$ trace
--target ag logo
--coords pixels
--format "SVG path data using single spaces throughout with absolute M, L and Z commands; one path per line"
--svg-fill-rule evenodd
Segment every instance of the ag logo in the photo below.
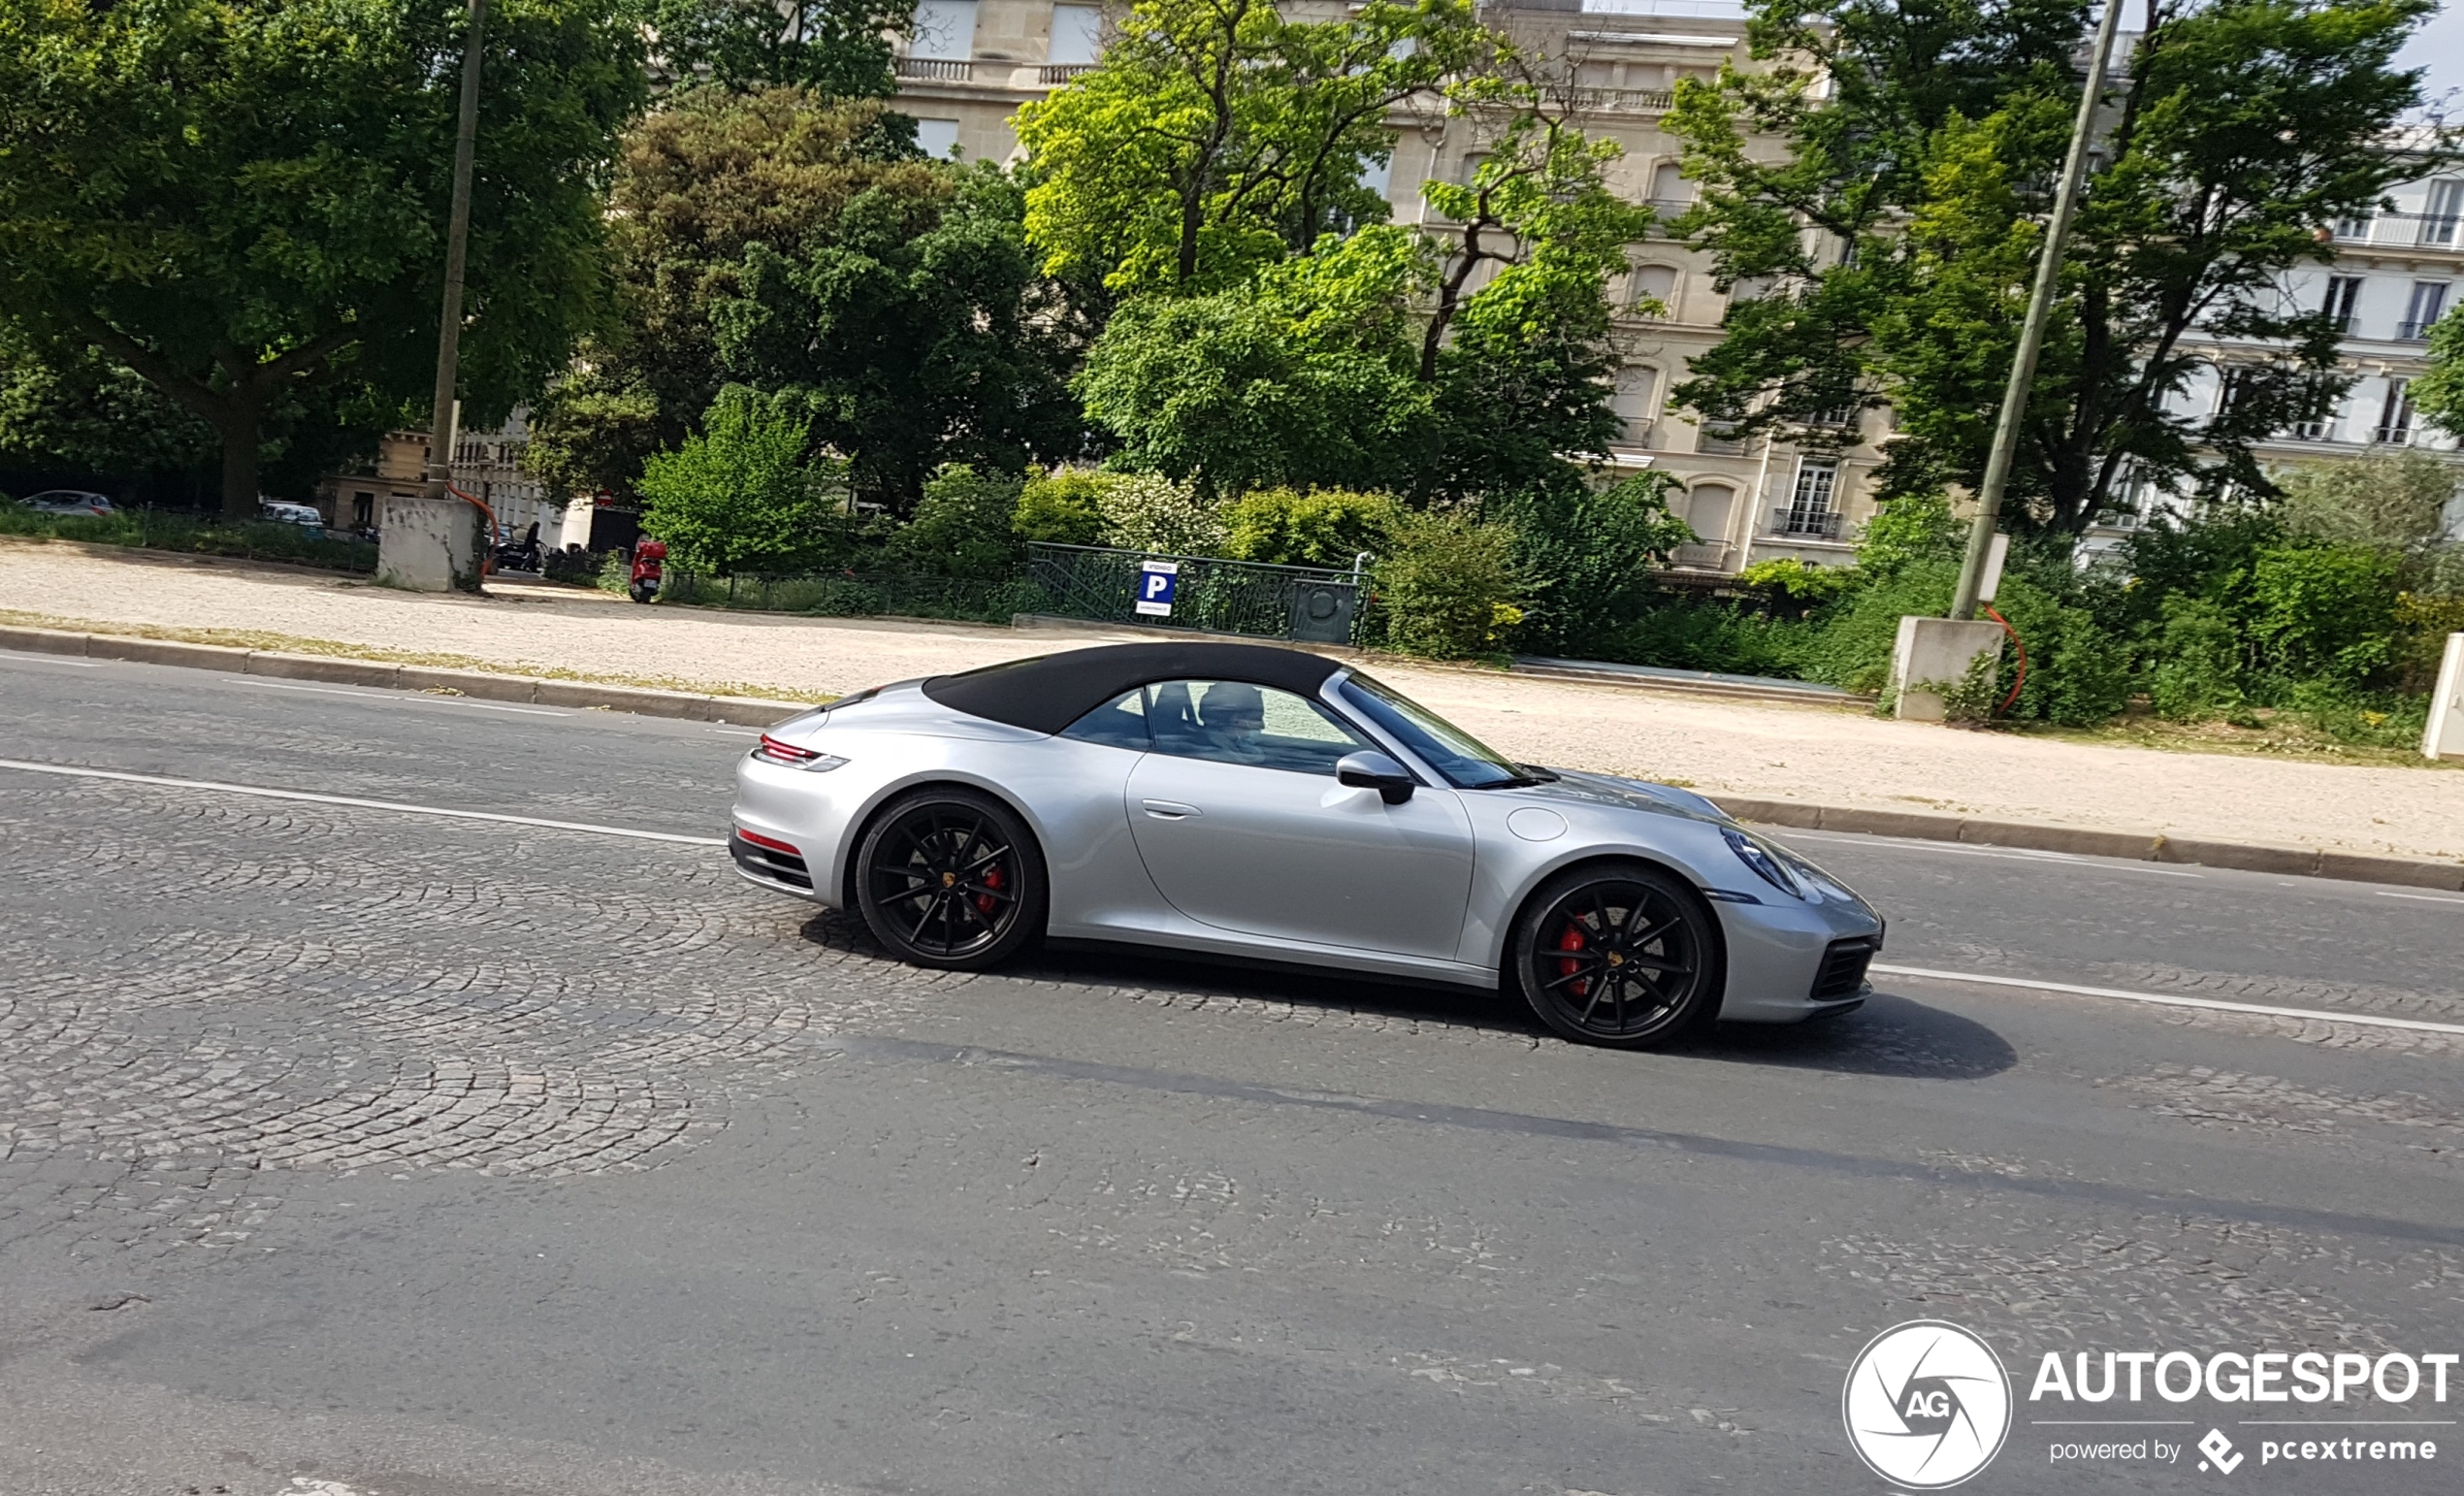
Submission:
M 1919 1320 L 1896 1326 L 1869 1343 L 1851 1365 L 1843 1399 L 1843 1416 L 1852 1445 L 1870 1469 L 1889 1481 L 1914 1489 L 1936 1489 L 1956 1485 L 1981 1471 L 1998 1453 L 2011 1420 L 2011 1392 L 2003 1367 L 1989 1346 L 1962 1328 L 1942 1321 Z

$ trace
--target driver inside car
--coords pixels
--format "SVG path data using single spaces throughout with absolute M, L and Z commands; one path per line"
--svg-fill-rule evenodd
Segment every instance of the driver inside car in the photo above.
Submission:
M 1206 756 L 1232 763 L 1262 764 L 1267 757 L 1263 734 L 1264 702 L 1260 688 L 1244 682 L 1217 682 L 1208 685 L 1200 699 L 1198 715 L 1211 751 Z

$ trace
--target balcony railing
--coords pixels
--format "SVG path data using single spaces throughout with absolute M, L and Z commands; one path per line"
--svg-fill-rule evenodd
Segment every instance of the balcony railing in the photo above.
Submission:
M 1575 86 L 1570 90 L 1569 101 L 1574 109 L 1606 112 L 1649 114 L 1664 114 L 1673 106 L 1672 91 L 1603 86 Z
M 2386 445 L 2411 445 L 2415 439 L 2415 429 L 2411 427 L 2379 427 L 2372 431 L 2371 441 Z
M 1782 505 L 1772 510 L 1772 536 L 1831 539 L 1838 538 L 1841 527 L 1841 514 L 1832 510 L 1803 509 Z
M 895 76 L 903 79 L 945 81 L 972 81 L 972 60 L 912 57 L 900 57 L 895 60 Z
M 2328 421 L 2307 421 L 2294 423 L 2286 429 L 2285 434 L 2287 439 L 2307 442 L 2323 442 L 2336 439 L 2336 423 Z
M 1049 64 L 1038 67 L 1038 83 L 1050 86 L 1065 84 L 1093 71 L 1097 65 L 1093 63 Z
M 2387 212 L 2361 219 L 2342 219 L 2335 227 L 2335 238 L 2341 242 L 2397 247 L 2464 248 L 2464 216 L 2453 214 L 2430 214 Z
M 2395 341 L 2426 341 L 2439 319 L 2434 318 L 2429 320 L 2407 320 L 2399 324 Z
M 1688 569 L 1717 571 L 1725 569 L 1727 558 L 1730 548 L 1724 541 L 1676 546 L 1670 553 L 1671 566 Z

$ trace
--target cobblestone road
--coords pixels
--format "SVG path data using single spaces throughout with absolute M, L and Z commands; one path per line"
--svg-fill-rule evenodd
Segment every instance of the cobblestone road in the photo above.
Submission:
M 2329 1015 L 2296 1021 L 1909 984 L 1832 1028 L 1726 1032 L 1670 1056 L 1614 1057 L 1559 1045 L 1492 998 L 1104 956 L 1054 955 L 981 979 L 892 966 L 847 921 L 744 887 L 717 849 L 0 769 L 0 1493 L 158 1496 L 539 1496 L 892 1489 L 1009 1496 L 1381 1490 L 1570 1493 L 1840 1489 L 1850 1468 L 1834 1413 L 1844 1359 L 1883 1324 L 1931 1315 L 1978 1327 L 2021 1364 L 2038 1349 L 2291 1348 L 2381 1353 L 2464 1346 L 2464 1091 L 2453 1036 L 2361 1025 L 2335 1016 L 2464 1016 L 2455 910 L 2349 887 L 1989 861 L 1876 842 L 1819 849 L 1896 913 L 1893 955 L 1911 963 L 2273 1001 Z M 738 741 L 696 725 L 465 713 L 450 703 L 278 697 L 171 671 L 15 677 L 0 755 L 707 833 Z M 1994 1490 L 2189 1490 L 2188 1473 L 2062 1472 L 2008 1458 Z M 2376 1477 L 2335 1490 L 2429 1489 Z

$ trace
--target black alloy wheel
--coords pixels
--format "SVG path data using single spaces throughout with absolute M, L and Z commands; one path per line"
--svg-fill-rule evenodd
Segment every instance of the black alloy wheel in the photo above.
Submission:
M 954 787 L 919 791 L 893 802 L 873 820 L 859 849 L 857 886 L 860 912 L 874 934 L 892 953 L 913 963 L 956 969 L 980 969 L 1003 960 L 1042 931 L 1047 904 L 1042 859 L 1024 826 L 1009 808 L 987 796 Z
M 1539 1017 L 1556 1031 L 1578 1042 L 1621 1048 L 1642 1048 L 1670 1039 L 1715 1013 L 1721 990 L 1721 950 L 1710 912 L 1688 887 L 1659 868 L 1637 863 L 1616 863 L 1574 869 L 1542 887 L 1517 923 L 1510 960 L 1521 991 Z

